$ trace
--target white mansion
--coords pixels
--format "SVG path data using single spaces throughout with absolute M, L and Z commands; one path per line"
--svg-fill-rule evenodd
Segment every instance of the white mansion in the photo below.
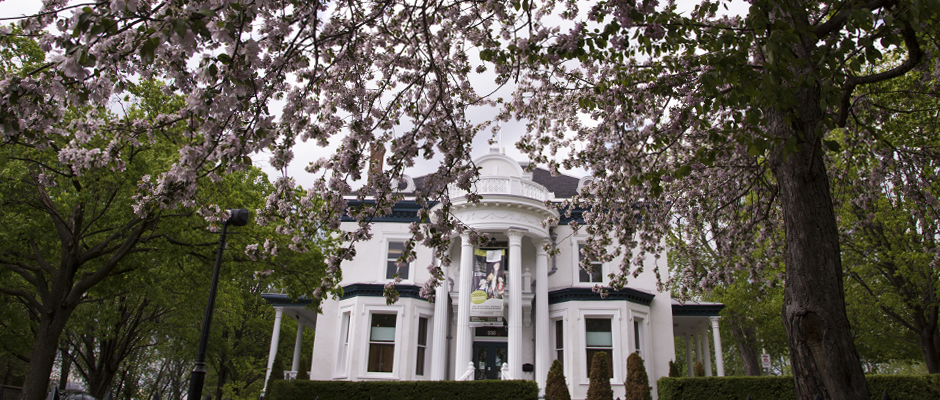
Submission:
M 496 151 L 474 160 L 482 173 L 476 187 L 483 200 L 476 204 L 467 203 L 462 193 L 451 190 L 454 215 L 470 227 L 489 233 L 493 239 L 487 247 L 475 248 L 466 235 L 451 244 L 452 266 L 443 269 L 447 280 L 438 288 L 434 304 L 418 296 L 420 287 L 430 276 L 424 267 L 432 263 L 432 250 L 418 246 L 416 262 L 399 270 L 395 265 L 409 236 L 408 225 L 417 220 L 418 205 L 413 201 L 398 204 L 391 215 L 374 219 L 374 239 L 358 245 L 358 258 L 343 265 L 343 297 L 323 301 L 321 316 L 280 294 L 262 295 L 277 309 L 268 368 L 270 376 L 284 313 L 300 322 L 291 371 L 284 374 L 294 378 L 299 370 L 300 342 L 306 326 L 316 331 L 309 377 L 314 380 L 420 380 L 521 379 L 535 380 L 543 391 L 551 361 L 560 360 L 574 400 L 586 397 L 591 356 L 598 352 L 607 353 L 614 395 L 623 398 L 627 355 L 637 351 L 644 359 L 651 383 L 668 374 L 668 362 L 675 359 L 674 336 L 685 337 L 690 372 L 693 358 L 704 361 L 707 375 L 712 375 L 711 342 L 713 345 L 718 376 L 724 375 L 717 315 L 723 305 L 710 303 L 677 303 L 665 292 L 658 292 L 652 263 L 624 289 L 602 297 L 590 289 L 596 284 L 604 284 L 615 265 L 597 264 L 593 274 L 579 269 L 579 250 L 584 236 L 574 234 L 563 214 L 557 226 L 543 227 L 542 221 L 560 214 L 544 202 L 573 196 L 586 179 L 554 175 L 541 168 L 527 173 L 518 162 Z M 401 299 L 387 306 L 382 287 L 397 274 L 403 279 L 396 287 Z M 422 177 L 403 183 L 406 194 L 422 186 Z M 543 248 L 547 242 L 560 251 L 552 257 Z

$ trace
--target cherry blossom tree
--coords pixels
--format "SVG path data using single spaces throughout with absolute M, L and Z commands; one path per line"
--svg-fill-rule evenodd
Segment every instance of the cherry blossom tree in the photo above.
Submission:
M 370 217 L 387 213 L 402 196 L 391 186 L 419 157 L 440 161 L 416 197 L 424 224 L 413 224 L 406 259 L 417 242 L 446 253 L 454 233 L 469 232 L 476 241 L 484 238 L 450 216 L 449 186 L 470 191 L 478 176 L 467 149 L 473 137 L 490 126 L 467 118 L 471 106 L 501 106 L 500 119 L 526 119 L 529 129 L 517 146 L 552 169 L 581 167 L 594 173 L 594 182 L 565 206 L 589 209 L 584 215 L 592 260 L 623 259 L 612 285 L 621 286 L 642 271 L 642 259 L 664 253 L 663 237 L 680 223 L 695 226 L 716 220 L 711 236 L 684 238 L 713 242 L 741 255 L 734 265 L 686 270 L 677 280 L 697 278 L 710 285 L 734 275 L 728 270 L 761 266 L 748 263 L 755 237 L 765 245 L 776 228 L 784 229 L 784 242 L 775 247 L 786 261 L 784 315 L 799 398 L 860 399 L 869 397 L 845 315 L 839 242 L 824 155 L 837 146 L 824 135 L 850 120 L 858 87 L 903 76 L 914 68 L 927 68 L 924 44 L 935 39 L 937 0 L 796 2 L 754 0 L 746 16 L 718 16 L 722 2 L 707 1 L 681 14 L 674 4 L 655 1 L 481 1 L 459 0 L 304 2 L 285 0 L 110 0 L 71 5 L 62 0 L 46 0 L 40 13 L 23 21 L 24 34 L 34 36 L 53 57 L 32 72 L 0 79 L 3 138 L 41 147 L 51 138 L 66 138 L 56 152 L 72 169 L 120 167 L 120 159 L 105 151 L 133 140 L 145 142 L 160 134 L 160 126 L 184 126 L 178 160 L 137 187 L 134 210 L 142 218 L 189 203 L 204 173 L 241 168 L 255 151 L 270 151 L 272 167 L 285 171 L 299 140 L 337 146 L 333 156 L 311 163 L 306 170 L 317 178 L 309 188 L 297 189 L 290 176 L 281 176 L 260 215 L 262 222 L 283 221 L 277 232 L 292 237 L 292 250 L 304 250 L 326 229 L 337 230 L 344 215 L 359 220 L 358 229 L 338 233 L 345 246 L 330 256 L 326 274 L 309 295 L 325 297 L 337 286 L 341 263 L 355 256 L 355 243 L 370 236 Z M 186 96 L 182 109 L 132 123 L 138 137 L 108 136 L 116 122 L 90 111 L 73 121 L 77 129 L 63 129 L 61 117 L 69 109 L 101 109 L 141 77 L 167 81 L 166 91 Z M 891 69 L 867 75 L 865 67 L 879 61 L 885 48 L 903 49 L 905 58 Z M 494 73 L 496 85 L 515 84 L 515 94 L 505 101 L 474 85 Z M 350 210 L 345 196 L 374 199 Z M 28 384 L 23 398 L 39 400 L 36 384 Z M 422 292 L 430 298 L 438 281 L 431 279 Z M 441 277 L 440 266 L 429 265 L 433 277 Z M 253 247 L 253 257 L 274 248 Z M 364 183 L 354 194 L 353 182 Z
M 727 280 L 729 270 L 752 266 L 753 252 L 771 240 L 775 224 L 785 232 L 783 245 L 770 248 L 781 252 L 786 265 L 783 313 L 798 398 L 864 399 L 869 396 L 845 312 L 840 245 L 824 154 L 840 147 L 825 136 L 829 131 L 847 125 L 857 100 L 858 87 L 899 78 L 916 68 L 933 68 L 924 51 L 934 40 L 938 4 L 931 2 L 784 2 L 754 1 L 745 17 L 718 16 L 720 2 L 704 2 L 686 15 L 678 13 L 673 5 L 657 8 L 655 2 L 602 2 L 587 10 L 588 19 L 567 31 L 537 31 L 511 51 L 488 54 L 488 58 L 511 64 L 523 56 L 521 85 L 507 114 L 534 121 L 520 144 L 539 162 L 551 162 L 544 154 L 577 141 L 586 147 L 560 165 L 586 168 L 596 173 L 588 195 L 573 200 L 574 205 L 598 211 L 584 218 L 593 234 L 611 234 L 627 249 L 639 247 L 640 251 L 626 254 L 618 279 L 639 272 L 644 253 L 660 252 L 661 238 L 678 224 L 709 228 L 686 231 L 711 233 L 682 238 L 689 244 L 713 242 L 737 262 L 704 269 L 697 263 L 679 279 L 695 278 L 707 285 Z M 887 70 L 874 69 L 885 49 L 900 49 L 904 57 Z M 568 4 L 567 16 L 578 15 L 577 4 Z

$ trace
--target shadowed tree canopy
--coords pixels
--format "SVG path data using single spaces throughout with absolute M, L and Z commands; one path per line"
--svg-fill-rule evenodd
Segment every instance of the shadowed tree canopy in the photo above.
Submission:
M 35 145 L 48 142 L 46 135 L 66 135 L 58 123 L 67 110 L 99 109 L 141 77 L 157 77 L 167 82 L 167 91 L 184 95 L 184 107 L 138 124 L 144 143 L 168 124 L 180 124 L 183 146 L 169 168 L 140 185 L 133 199 L 142 219 L 151 218 L 191 199 L 206 169 L 239 167 L 257 150 L 271 151 L 271 165 L 282 172 L 293 158 L 294 144 L 309 140 L 326 147 L 334 138 L 336 153 L 306 167 L 315 177 L 311 187 L 298 191 L 289 176 L 280 176 L 259 220 L 291 216 L 280 229 L 298 248 L 314 240 L 319 222 L 334 230 L 344 214 L 359 220 L 359 228 L 340 235 L 345 247 L 329 257 L 328 273 L 310 295 L 322 298 L 334 289 L 343 261 L 353 258 L 357 241 L 370 236 L 370 220 L 403 198 L 390 184 L 420 157 L 440 161 L 424 182 L 431 191 L 417 194 L 418 204 L 438 204 L 418 214 L 426 223 L 411 226 L 414 240 L 445 254 L 453 234 L 467 229 L 450 215 L 449 187 L 470 191 L 478 173 L 468 158 L 470 140 L 490 125 L 466 117 L 473 106 L 494 105 L 503 110 L 498 118 L 527 120 L 527 132 L 517 145 L 537 163 L 590 170 L 595 178 L 570 205 L 593 210 L 584 214 L 592 261 L 623 260 L 612 284 L 619 288 L 640 271 L 643 259 L 663 253 L 663 236 L 680 225 L 709 232 L 684 238 L 693 252 L 697 243 L 713 242 L 738 255 L 736 264 L 712 268 L 695 262 L 676 279 L 714 284 L 728 278 L 733 270 L 762 267 L 752 261 L 755 242 L 779 252 L 786 263 L 783 312 L 799 399 L 868 399 L 867 389 L 852 340 L 843 299 L 841 252 L 824 154 L 840 147 L 825 134 L 850 123 L 861 87 L 902 77 L 913 70 L 931 68 L 940 5 L 937 0 L 754 1 L 742 16 L 722 15 L 724 1 L 704 1 L 687 11 L 659 1 L 471 1 L 461 0 L 302 2 L 285 0 L 103 1 L 72 7 L 49 0 L 40 14 L 23 21 L 24 31 L 56 54 L 37 73 L 0 79 L 0 114 L 4 122 L 3 138 Z M 106 150 L 119 123 L 87 110 L 79 121 L 90 137 L 79 141 L 63 140 L 58 152 L 63 163 L 82 169 L 92 143 Z M 495 85 L 514 84 L 514 95 L 505 99 L 487 97 L 492 88 L 474 85 L 495 75 Z M 374 196 L 375 205 L 347 211 L 345 195 Z M 885 70 L 872 69 L 892 49 L 904 56 Z M 386 147 L 382 168 L 367 168 L 373 148 Z M 102 151 L 95 163 L 112 169 L 119 160 Z M 422 292 L 429 297 L 438 281 L 431 279 Z M 439 266 L 429 265 L 432 276 L 439 276 Z M 353 194 L 355 181 L 366 185 Z

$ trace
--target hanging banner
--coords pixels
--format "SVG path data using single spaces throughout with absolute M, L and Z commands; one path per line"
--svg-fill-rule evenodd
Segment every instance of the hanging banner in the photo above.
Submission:
M 505 249 L 474 249 L 473 276 L 471 280 L 472 290 L 470 297 L 470 317 L 483 317 L 501 319 L 503 315 L 504 300 L 507 277 L 506 271 L 507 261 Z

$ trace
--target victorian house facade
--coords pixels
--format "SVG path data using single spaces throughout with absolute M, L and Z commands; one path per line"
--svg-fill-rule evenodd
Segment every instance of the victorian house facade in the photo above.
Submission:
M 693 358 L 704 362 L 708 375 L 724 375 L 718 320 L 721 304 L 691 303 L 679 304 L 666 292 L 658 292 L 651 257 L 643 273 L 622 290 L 612 291 L 604 298 L 591 290 L 596 284 L 605 285 L 617 263 L 596 263 L 593 274 L 579 268 L 580 250 L 587 237 L 570 229 L 567 218 L 545 203 L 572 197 L 589 178 L 554 176 L 539 167 L 529 172 L 518 162 L 496 150 L 473 161 L 481 170 L 476 189 L 483 199 L 478 203 L 467 202 L 462 192 L 451 189 L 454 216 L 472 228 L 488 233 L 492 240 L 487 246 L 474 246 L 466 234 L 455 239 L 450 248 L 451 266 L 444 268 L 445 282 L 438 287 L 433 304 L 419 296 L 420 286 L 431 277 L 424 267 L 434 262 L 432 250 L 418 246 L 415 262 L 400 268 L 395 263 L 403 251 L 409 224 L 417 220 L 417 203 L 404 201 L 389 215 L 374 220 L 374 238 L 357 246 L 357 258 L 343 265 L 342 297 L 323 301 L 320 315 L 274 292 L 263 296 L 277 309 L 268 369 L 270 375 L 284 314 L 299 321 L 291 371 L 284 374 L 295 377 L 299 367 L 300 338 L 308 328 L 316 332 L 309 375 L 312 380 L 425 380 L 532 379 L 544 390 L 547 373 L 553 359 L 561 361 L 573 399 L 585 398 L 592 355 L 599 352 L 607 353 L 614 396 L 623 397 L 627 355 L 640 352 L 654 388 L 656 379 L 668 375 L 669 361 L 675 360 L 675 336 L 685 337 L 689 372 Z M 383 286 L 397 275 L 403 280 L 395 286 L 401 298 L 389 306 L 382 294 Z M 421 177 L 401 183 L 405 194 L 421 188 Z M 560 221 L 555 227 L 542 225 L 551 216 Z M 554 256 L 545 251 L 546 244 L 558 250 Z M 665 258 L 659 259 L 659 268 L 666 269 Z M 715 371 L 711 367 L 713 343 Z

